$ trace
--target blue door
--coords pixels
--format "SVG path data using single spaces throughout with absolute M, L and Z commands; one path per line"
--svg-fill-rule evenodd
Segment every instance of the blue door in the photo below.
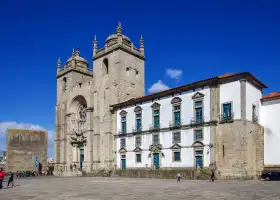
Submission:
M 80 168 L 81 170 L 83 166 L 84 156 L 84 150 L 82 147 L 80 150 Z
M 159 153 L 154 153 L 153 156 L 153 162 L 156 169 L 158 169 L 160 165 L 159 160 Z
M 196 167 L 200 166 L 198 167 L 202 168 L 202 156 L 196 156 Z
M 126 159 L 122 159 L 121 161 L 122 167 L 122 169 L 126 169 Z

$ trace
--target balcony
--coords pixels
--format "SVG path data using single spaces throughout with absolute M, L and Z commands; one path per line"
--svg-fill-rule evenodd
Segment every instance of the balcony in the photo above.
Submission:
M 170 121 L 169 124 L 169 128 L 172 129 L 180 129 L 182 125 L 182 120 L 178 121 Z
M 258 117 L 259 116 L 254 115 L 252 117 L 252 121 L 254 124 L 258 124 L 258 120 L 259 122 Z
M 142 131 L 142 126 L 140 127 L 136 127 L 135 129 L 135 126 L 132 130 L 133 134 L 141 133 Z
M 160 125 L 158 124 L 159 125 L 150 124 L 149 127 L 150 132 L 155 132 L 160 130 Z
M 220 124 L 227 123 L 232 123 L 234 120 L 234 113 L 230 113 L 229 115 L 225 113 L 224 113 L 220 115 Z
M 118 136 L 124 136 L 128 133 L 122 131 L 118 131 Z
M 202 118 L 192 119 L 190 121 L 190 125 L 193 126 L 203 124 L 205 121 L 205 117 L 203 116 Z

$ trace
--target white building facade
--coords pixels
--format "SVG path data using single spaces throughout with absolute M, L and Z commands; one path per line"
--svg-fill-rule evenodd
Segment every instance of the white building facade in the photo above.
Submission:
M 279 156 L 280 148 L 279 144 L 280 142 L 280 92 L 276 92 L 265 96 L 261 99 L 261 110 L 260 123 L 263 125 L 264 129 L 264 164 L 265 168 L 269 169 L 270 168 L 274 168 L 278 169 L 280 166 L 280 154 Z
M 199 168 L 209 167 L 212 163 L 225 174 L 231 174 L 227 171 L 242 170 L 256 170 L 253 174 L 259 172 L 264 164 L 254 162 L 246 167 L 242 166 L 238 167 L 237 164 L 231 164 L 230 162 L 236 163 L 244 159 L 244 162 L 250 162 L 250 156 L 256 156 L 256 160 L 261 160 L 260 155 L 255 153 L 245 155 L 244 152 L 256 152 L 256 149 L 251 149 L 251 146 L 261 146 L 254 144 L 250 144 L 255 142 L 255 138 L 250 138 L 250 134 L 256 132 L 255 137 L 261 128 L 259 119 L 263 110 L 261 105 L 262 91 L 266 86 L 252 75 L 249 73 L 242 73 L 238 74 L 230 74 L 212 78 L 162 92 L 127 101 L 113 106 L 116 110 L 117 120 L 117 134 L 115 138 L 116 154 L 116 162 L 115 164 L 117 169 L 135 168 Z M 247 145 L 241 145 L 242 138 Z M 237 154 L 243 155 L 241 159 Z M 231 165 L 236 166 L 229 169 Z M 243 121 L 242 125 L 238 124 Z

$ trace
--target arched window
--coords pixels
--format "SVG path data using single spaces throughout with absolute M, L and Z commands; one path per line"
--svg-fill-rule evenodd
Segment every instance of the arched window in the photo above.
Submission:
M 108 60 L 106 57 L 103 61 L 103 68 L 104 74 L 108 74 L 109 72 L 109 65 Z

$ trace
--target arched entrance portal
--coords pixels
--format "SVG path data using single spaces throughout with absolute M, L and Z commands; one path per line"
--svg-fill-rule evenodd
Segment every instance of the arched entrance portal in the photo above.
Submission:
M 86 131 L 87 115 L 87 104 L 86 99 L 82 96 L 78 96 L 76 97 L 75 97 L 70 105 L 70 108 L 73 114 L 72 122 L 73 126 L 72 127 L 71 134 L 70 143 L 73 147 L 72 152 L 73 150 L 73 160 L 72 162 L 78 164 L 76 165 L 81 171 L 83 168 L 83 164 L 86 160 L 85 155 L 88 155 L 84 153 L 86 150 L 85 146 L 87 142 L 87 138 L 83 135 Z

